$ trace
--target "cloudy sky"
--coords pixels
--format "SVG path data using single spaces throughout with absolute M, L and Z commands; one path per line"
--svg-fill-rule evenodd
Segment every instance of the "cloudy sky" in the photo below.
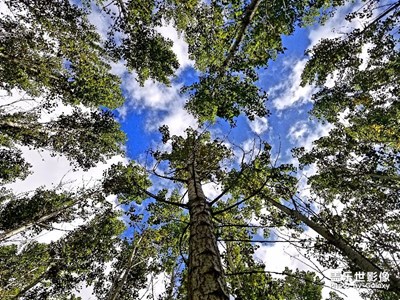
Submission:
M 94 182 L 101 177 L 103 170 L 112 163 L 120 161 L 125 162 L 129 159 L 140 160 L 147 150 L 160 142 L 158 127 L 168 124 L 171 134 L 182 134 L 188 126 L 197 127 L 196 120 L 184 110 L 184 105 L 187 99 L 179 92 L 181 87 L 196 79 L 196 73 L 192 67 L 193 63 L 188 57 L 188 48 L 185 42 L 170 25 L 167 24 L 158 31 L 174 42 L 173 48 L 180 63 L 180 67 L 170 87 L 148 80 L 142 88 L 135 79 L 135 74 L 128 73 L 122 63 L 113 65 L 113 72 L 121 77 L 123 81 L 122 87 L 126 100 L 125 105 L 116 111 L 116 115 L 128 137 L 127 149 L 128 157 L 115 157 L 106 164 L 99 165 L 88 172 L 73 171 L 68 161 L 62 157 L 52 157 L 47 153 L 23 149 L 33 167 L 33 174 L 24 181 L 15 183 L 11 186 L 19 192 L 31 190 L 39 186 L 53 186 L 62 181 L 80 186 Z M 244 146 L 257 135 L 269 142 L 273 149 L 276 154 L 281 144 L 280 163 L 294 162 L 290 154 L 290 149 L 297 146 L 310 147 L 313 140 L 328 133 L 330 125 L 323 125 L 309 118 L 308 112 L 312 105 L 311 96 L 315 90 L 312 86 L 300 87 L 300 76 L 307 60 L 304 51 L 314 45 L 322 38 L 335 37 L 359 25 L 344 23 L 344 15 L 355 7 L 349 5 L 340 9 L 323 27 L 319 26 L 296 30 L 295 34 L 284 38 L 284 45 L 288 50 L 269 65 L 268 69 L 260 71 L 259 86 L 269 94 L 268 107 L 272 115 L 267 118 L 257 118 L 252 123 L 244 117 L 239 117 L 236 128 L 232 129 L 231 135 L 236 143 Z M 256 257 L 266 262 L 266 270 L 280 272 L 286 267 L 308 270 L 308 266 L 301 262 L 296 250 L 283 243 L 270 246 L 263 245 L 256 251 Z M 104 16 L 93 13 L 90 19 L 104 35 L 106 20 Z M 215 134 L 226 131 L 226 124 L 218 123 L 211 129 Z M 361 299 L 355 290 L 342 290 L 351 299 Z M 94 299 L 90 294 L 90 289 L 85 289 L 81 294 L 86 299 Z M 213 193 L 213 188 L 206 188 L 207 193 Z M 329 289 L 324 289 L 324 297 L 329 293 Z M 325 274 L 329 277 L 329 269 Z M 312 232 L 305 233 L 314 236 Z

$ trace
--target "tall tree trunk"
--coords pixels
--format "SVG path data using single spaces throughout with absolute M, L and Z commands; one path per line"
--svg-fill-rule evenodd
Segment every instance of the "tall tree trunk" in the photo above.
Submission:
M 341 251 L 343 255 L 350 259 L 357 266 L 364 271 L 369 272 L 384 272 L 381 268 L 375 264 L 361 253 L 352 247 L 340 236 L 336 234 L 332 233 L 325 227 L 313 221 L 309 218 L 303 214 L 296 210 L 290 208 L 266 196 L 265 200 L 280 210 L 296 219 L 301 221 L 311 228 L 321 236 L 327 240 L 327 242 L 331 244 Z M 400 280 L 391 273 L 389 278 L 390 282 L 390 288 L 397 293 L 400 294 Z
M 188 300 L 225 300 L 229 299 L 228 291 L 224 276 L 221 260 L 214 229 L 210 207 L 206 200 L 200 183 L 193 172 L 191 178 L 188 182 L 188 190 L 190 221 L 189 254 L 188 279 Z

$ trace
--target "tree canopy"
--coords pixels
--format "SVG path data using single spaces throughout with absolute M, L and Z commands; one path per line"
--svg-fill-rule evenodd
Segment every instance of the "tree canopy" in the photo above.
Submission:
M 322 269 L 340 269 L 351 274 L 374 274 L 387 284 L 387 288 L 363 287 L 361 294 L 366 299 L 398 299 L 400 293 L 399 244 L 400 237 L 399 202 L 400 191 L 399 33 L 400 1 L 365 0 L 359 9 L 348 12 L 345 19 L 362 24 L 334 38 L 323 39 L 308 51 L 301 84 L 314 86 L 310 118 L 331 126 L 328 134 L 313 141 L 312 146 L 283 149 L 271 137 L 251 136 L 249 147 L 237 143 L 230 133 L 242 117 L 250 122 L 268 116 L 273 112 L 260 76 L 276 58 L 287 53 L 283 39 L 308 26 L 323 26 L 339 8 L 351 1 L 237 0 L 188 1 L 86 0 L 17 1 L 3 0 L 5 11 L 0 13 L 0 235 L 0 299 L 81 299 L 79 292 L 85 286 L 96 299 L 225 299 L 322 299 L 323 288 L 331 288 L 329 299 L 342 299 L 342 292 L 329 285 L 333 282 Z M 148 151 L 146 157 L 130 157 L 125 145 L 131 137 L 121 129 L 118 110 L 129 97 L 114 67 L 118 63 L 134 76 L 141 87 L 151 80 L 167 86 L 173 85 L 179 65 L 172 41 L 161 34 L 159 29 L 170 23 L 187 45 L 189 58 L 194 62 L 195 80 L 181 85 L 181 94 L 187 98 L 185 109 L 196 118 L 197 127 L 187 127 L 183 134 L 172 134 L 168 125 L 161 126 L 159 144 Z M 26 148 L 66 157 L 74 169 L 86 171 L 117 155 L 127 155 L 127 159 L 108 168 L 94 185 L 68 189 L 61 184 L 53 188 L 41 186 L 18 194 L 8 184 L 21 183 L 34 172 L 26 154 Z M 308 270 L 287 267 L 280 273 L 268 267 L 276 257 L 258 258 L 259 247 L 279 243 L 291 244 L 313 267 Z M 96 13 L 107 20 L 100 30 L 90 20 Z M 60 238 L 42 240 L 41 235 L 63 232 Z M 279 159 L 283 152 L 294 154 L 292 159 Z M 165 284 L 163 291 L 157 294 L 155 287 Z M 362 285 L 371 281 L 369 277 L 361 280 Z M 209 186 L 216 187 L 214 193 L 208 192 Z M 304 170 L 316 170 L 310 175 Z

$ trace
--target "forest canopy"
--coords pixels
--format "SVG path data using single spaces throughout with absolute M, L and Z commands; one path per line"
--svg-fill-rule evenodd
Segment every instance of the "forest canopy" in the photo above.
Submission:
M 190 1 L 170 0 L 22 1 L 1 0 L 0 8 L 0 299 L 105 299 L 109 300 L 158 299 L 220 300 L 237 299 L 398 299 L 400 294 L 400 169 L 399 32 L 400 2 L 372 0 L 357 1 L 233 0 Z

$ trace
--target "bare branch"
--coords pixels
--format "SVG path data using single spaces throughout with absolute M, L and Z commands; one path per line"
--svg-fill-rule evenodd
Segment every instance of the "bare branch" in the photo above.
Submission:
M 231 205 L 226 208 L 212 213 L 213 215 L 217 215 L 225 212 L 235 207 L 236 207 L 252 198 L 253 197 L 260 193 L 265 186 L 268 181 L 268 179 L 262 184 L 263 185 L 259 188 L 249 196 L 239 201 L 234 204 Z

